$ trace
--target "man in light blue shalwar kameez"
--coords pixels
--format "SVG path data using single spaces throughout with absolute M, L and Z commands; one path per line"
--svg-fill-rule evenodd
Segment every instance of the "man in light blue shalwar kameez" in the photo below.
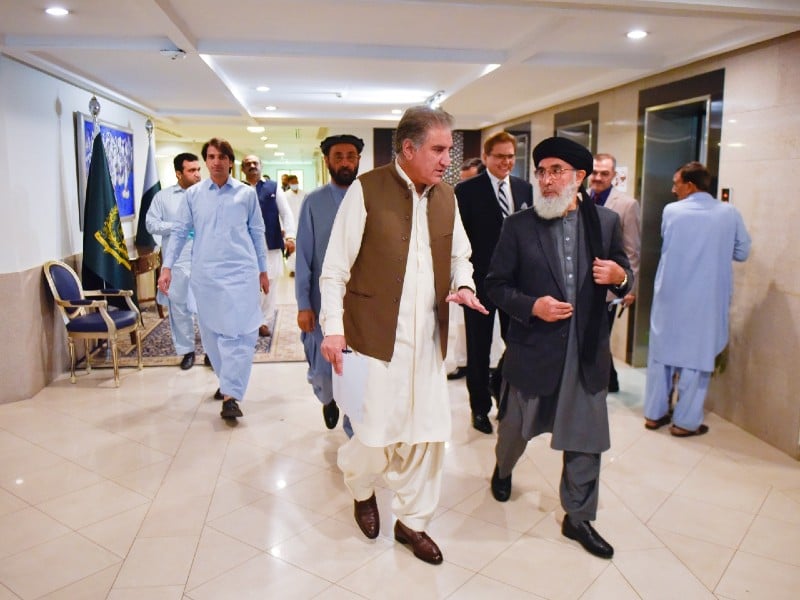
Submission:
M 298 321 L 306 358 L 309 365 L 307 376 L 316 396 L 323 405 L 324 422 L 330 430 L 338 423 L 339 409 L 333 396 L 331 364 L 323 358 L 320 349 L 323 339 L 323 334 L 318 321 L 321 303 L 319 279 L 335 217 L 346 192 L 358 173 L 360 155 L 365 142 L 356 136 L 346 134 L 330 136 L 321 142 L 323 157 L 331 177 L 331 182 L 307 195 L 302 205 L 298 222 L 295 276 L 295 291 L 298 308 Z M 352 437 L 353 431 L 346 414 L 343 420 L 343 427 L 348 437 Z
M 157 302 L 168 307 L 172 340 L 177 355 L 182 356 L 180 368 L 186 370 L 192 367 L 195 359 L 194 300 L 190 298 L 189 280 L 191 270 L 192 240 L 189 239 L 173 265 L 170 295 L 166 296 L 159 290 L 157 294 Z M 146 215 L 146 229 L 151 234 L 161 236 L 162 256 L 165 255 L 170 243 L 172 227 L 176 223 L 180 204 L 185 201 L 186 189 L 200 181 L 200 164 L 197 156 L 190 153 L 181 153 L 174 158 L 173 162 L 178 183 L 157 193 Z
M 191 280 L 190 284 L 197 304 L 198 321 L 205 350 L 220 381 L 217 397 L 223 400 L 221 415 L 225 419 L 243 416 L 237 403 L 243 399 L 249 379 L 261 315 L 259 305 L 259 287 L 267 294 L 269 290 L 266 258 L 265 229 L 255 190 L 251 187 L 230 177 L 230 170 L 234 161 L 234 154 L 229 142 L 215 138 L 203 145 L 202 154 L 211 177 L 186 190 L 186 202 L 182 204 L 172 236 L 175 241 L 167 251 L 159 281 L 159 289 L 166 294 L 169 290 L 172 270 L 190 231 L 194 231 Z
M 732 205 L 718 200 L 709 194 L 711 175 L 699 162 L 690 162 L 674 174 L 672 191 L 679 201 L 665 206 L 662 222 L 662 251 L 655 279 L 651 316 L 648 367 L 644 409 L 645 427 L 652 430 L 670 422 L 669 398 L 674 376 L 678 375 L 678 401 L 675 407 L 670 432 L 678 438 L 707 433 L 708 427 L 702 423 L 704 403 L 716 356 L 723 350 L 728 341 L 729 311 L 733 290 L 732 261 L 744 261 L 748 257 L 751 241 L 740 214 Z

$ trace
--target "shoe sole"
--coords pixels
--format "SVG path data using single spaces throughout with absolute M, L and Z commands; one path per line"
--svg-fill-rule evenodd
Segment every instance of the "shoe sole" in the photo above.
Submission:
M 695 431 L 684 430 L 673 425 L 670 429 L 670 434 L 675 437 L 683 438 L 688 437 L 698 436 L 706 434 L 709 430 L 709 426 L 703 424 Z
M 645 428 L 652 431 L 660 428 L 670 423 L 671 421 L 671 415 L 667 414 L 656 420 L 645 420 Z

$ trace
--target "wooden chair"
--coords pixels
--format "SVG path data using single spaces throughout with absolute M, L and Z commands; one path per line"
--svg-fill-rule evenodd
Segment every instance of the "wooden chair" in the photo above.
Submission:
M 84 290 L 76 273 L 70 266 L 60 261 L 48 261 L 43 268 L 51 291 L 62 316 L 67 332 L 71 366 L 70 382 L 75 383 L 75 340 L 84 340 L 86 356 L 87 373 L 91 372 L 91 365 L 89 340 L 95 339 L 100 340 L 105 339 L 111 350 L 115 385 L 119 387 L 119 378 L 117 336 L 121 334 L 130 334 L 136 345 L 138 354 L 138 369 L 143 369 L 141 341 L 141 332 L 142 322 L 140 312 L 132 300 L 133 291 L 112 289 L 94 290 Z M 124 297 L 129 310 L 109 310 L 106 297 Z

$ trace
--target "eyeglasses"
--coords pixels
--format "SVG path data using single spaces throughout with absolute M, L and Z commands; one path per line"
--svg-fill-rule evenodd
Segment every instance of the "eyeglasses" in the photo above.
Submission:
M 490 154 L 491 157 L 501 161 L 512 161 L 516 158 L 514 154 Z
M 537 168 L 534 172 L 537 179 L 542 180 L 546 179 L 547 177 L 560 178 L 563 173 L 569 171 L 574 171 L 577 169 L 567 168 L 563 168 L 559 166 L 555 166 L 548 169 L 541 168 Z

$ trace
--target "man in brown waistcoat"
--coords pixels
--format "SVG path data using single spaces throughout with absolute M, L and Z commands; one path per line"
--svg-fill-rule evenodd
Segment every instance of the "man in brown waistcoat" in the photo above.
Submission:
M 432 564 L 442 563 L 442 553 L 425 530 L 438 504 L 444 455 L 451 428 L 444 357 L 446 353 L 449 302 L 455 302 L 486 313 L 474 293 L 469 242 L 462 225 L 452 188 L 441 180 L 451 160 L 453 117 L 441 110 L 423 106 L 408 108 L 397 126 L 395 143 L 396 161 L 360 176 L 349 189 L 336 216 L 320 278 L 322 302 L 320 321 L 325 336 L 320 350 L 339 376 L 343 371 L 343 350 L 349 348 L 348 360 L 364 368 L 363 397 L 350 415 L 354 436 L 339 449 L 338 462 L 354 501 L 356 523 L 368 538 L 376 538 L 381 528 L 373 483 L 380 474 L 393 491 L 392 510 L 398 517 L 393 531 L 396 540 L 411 547 L 416 557 Z

